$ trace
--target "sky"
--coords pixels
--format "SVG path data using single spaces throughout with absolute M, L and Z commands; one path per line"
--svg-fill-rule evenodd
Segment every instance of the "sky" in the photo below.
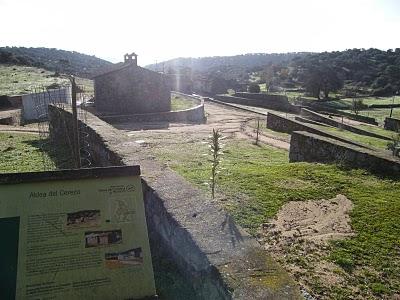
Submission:
M 376 48 L 385 50 L 400 47 L 398 40 L 400 29 L 400 0 L 204 0 L 57 0 L 0 0 L 0 46 L 47 47 L 75 51 L 99 57 L 114 62 L 122 61 L 125 53 L 137 52 L 139 65 L 145 65 L 178 57 L 220 56 L 253 53 L 316 52 L 340 50 L 355 48 Z

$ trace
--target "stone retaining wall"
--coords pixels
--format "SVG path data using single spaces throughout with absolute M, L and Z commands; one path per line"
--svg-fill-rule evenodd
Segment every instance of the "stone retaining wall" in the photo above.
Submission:
M 293 104 L 289 103 L 286 96 L 276 95 L 259 94 L 247 93 L 237 93 L 234 95 L 242 95 L 250 98 L 241 97 L 226 95 L 217 95 L 213 98 L 225 102 L 245 105 L 261 107 L 266 108 L 287 112 L 294 113 L 300 113 L 300 107 L 292 105 Z
M 338 116 L 343 116 L 348 118 L 349 119 L 361 122 L 367 123 L 373 125 L 378 125 L 378 123 L 375 118 L 370 117 L 361 115 L 355 115 L 357 114 L 341 111 L 336 111 L 333 113 L 340 115 Z
M 322 130 L 309 124 L 305 124 L 301 122 L 271 113 L 269 112 L 267 116 L 267 128 L 271 129 L 275 131 L 283 132 L 291 134 L 295 131 L 305 131 L 323 136 L 337 140 L 352 145 L 373 150 L 375 150 L 373 147 L 347 139 L 335 134 L 328 132 Z
M 370 117 L 362 115 L 358 115 L 340 110 L 328 107 L 322 103 L 308 103 L 302 107 L 321 113 L 347 117 L 352 120 L 353 120 L 370 124 L 374 125 L 378 125 L 378 123 L 375 118 Z
M 305 162 L 338 163 L 355 168 L 364 168 L 376 173 L 394 176 L 400 176 L 400 160 L 388 155 L 386 155 L 382 152 L 376 152 L 368 149 L 350 145 L 333 139 L 302 131 L 295 131 L 291 137 L 289 158 L 291 162 L 307 161 Z
M 400 119 L 386 117 L 384 123 L 384 128 L 387 130 L 395 131 L 396 132 L 400 132 Z
M 315 112 L 304 108 L 302 108 L 301 111 L 301 115 L 305 117 L 310 118 L 311 120 L 327 124 L 331 126 L 344 129 L 357 134 L 368 136 L 381 139 L 387 140 L 391 140 L 389 137 L 381 135 L 365 130 L 346 124 L 342 123 L 318 113 Z
M 380 109 L 391 108 L 399 108 L 400 106 L 400 104 L 372 104 L 367 107 L 372 108 L 376 108 Z
M 155 160 L 141 146 L 110 125 L 88 112 L 86 120 L 94 166 L 125 165 L 140 165 L 142 172 L 142 179 L 147 222 L 149 231 L 151 252 L 165 252 L 176 264 L 179 269 L 191 281 L 199 299 L 300 299 L 300 292 L 292 280 L 282 268 L 272 260 L 256 241 L 239 227 L 234 222 L 220 207 L 176 173 Z M 53 106 L 49 108 L 51 137 L 63 144 L 69 138 L 71 113 Z

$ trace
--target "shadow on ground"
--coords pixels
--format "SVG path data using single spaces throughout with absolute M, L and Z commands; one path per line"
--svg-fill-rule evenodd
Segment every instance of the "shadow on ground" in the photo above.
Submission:
M 70 169 L 74 167 L 73 162 L 73 157 L 71 149 L 67 146 L 61 146 L 54 143 L 48 138 L 44 139 L 26 141 L 23 142 L 42 151 L 43 151 L 43 158 L 45 169 Z

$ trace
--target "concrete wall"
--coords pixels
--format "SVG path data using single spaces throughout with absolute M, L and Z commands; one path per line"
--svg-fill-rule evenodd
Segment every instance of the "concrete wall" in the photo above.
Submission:
M 344 129 L 357 134 L 363 135 L 386 140 L 391 140 L 389 137 L 381 135 L 365 130 L 346 124 L 341 123 L 335 120 L 318 113 L 315 112 L 304 108 L 302 108 L 301 111 L 301 115 L 305 117 L 310 118 L 311 120 L 327 124 L 331 126 Z
M 124 68 L 98 76 L 94 78 L 95 100 L 96 108 L 99 112 L 117 114 L 139 114 L 161 112 L 165 112 L 170 111 L 171 105 L 169 80 L 161 74 L 133 65 L 133 64 Z
M 386 117 L 384 123 L 384 128 L 387 130 L 395 131 L 396 132 L 400 132 L 400 119 Z
M 71 104 L 72 100 L 71 95 L 71 87 L 54 90 L 50 90 L 46 92 L 22 95 L 22 103 L 23 107 L 22 112 L 23 119 L 26 121 L 32 121 L 37 120 L 40 118 L 47 118 L 48 112 L 48 105 L 54 103 L 60 103 Z
M 386 155 L 382 152 L 376 152 L 368 149 L 350 145 L 333 139 L 324 137 L 307 132 L 294 132 L 291 137 L 289 158 L 291 162 L 297 162 L 302 161 L 311 162 L 332 163 L 334 162 L 355 168 L 362 168 L 367 169 L 375 173 L 384 174 L 394 176 L 400 176 L 400 160 L 388 155 Z
M 199 299 L 297 299 L 301 298 L 298 288 L 284 270 L 271 259 L 255 240 L 240 228 L 221 208 L 177 174 L 153 159 L 147 159 L 148 154 L 125 135 L 113 127 L 89 113 L 87 113 L 87 123 L 91 150 L 94 161 L 93 166 L 126 165 L 140 164 L 141 169 L 147 222 L 149 231 L 151 251 L 166 253 L 176 264 L 179 269 L 191 282 Z M 71 113 L 52 106 L 50 110 L 50 136 L 64 144 L 68 137 L 69 130 L 64 130 L 64 126 L 70 127 Z
M 216 95 L 214 98 L 221 101 L 230 103 L 241 104 L 245 105 L 262 107 L 276 110 L 281 111 L 295 113 L 300 113 L 300 107 L 295 106 L 289 103 L 286 96 L 274 95 L 263 94 L 245 93 L 237 93 L 233 96 L 225 95 Z M 240 97 L 235 95 L 239 95 L 245 96 L 250 98 Z
M 352 145 L 358 146 L 358 147 L 370 149 L 376 151 L 373 147 L 347 139 L 335 134 L 328 132 L 322 130 L 309 124 L 305 124 L 301 122 L 271 113 L 268 113 L 267 118 L 267 128 L 271 129 L 275 131 L 283 132 L 291 134 L 296 131 L 305 131 L 323 136 L 337 140 Z
M 178 92 L 172 92 L 171 95 L 176 94 L 189 99 L 198 103 L 198 105 L 194 107 L 187 109 L 178 111 L 174 111 L 155 113 L 140 114 L 120 115 L 105 115 L 101 116 L 102 119 L 113 123 L 128 122 L 126 121 L 135 122 L 166 122 L 197 123 L 204 123 L 206 120 L 204 108 L 204 100 L 185 94 Z

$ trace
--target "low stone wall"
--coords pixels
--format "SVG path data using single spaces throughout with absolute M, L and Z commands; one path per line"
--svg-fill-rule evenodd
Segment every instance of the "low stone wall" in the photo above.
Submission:
M 312 103 L 307 103 L 307 105 L 303 105 L 303 109 L 304 108 L 319 112 L 319 113 L 330 114 L 339 116 L 343 116 L 353 120 L 370 124 L 374 125 L 378 125 L 378 123 L 375 118 L 370 117 L 347 112 L 328 107 L 322 103 L 317 103 L 310 105 Z
M 352 113 L 341 111 L 336 111 L 337 114 L 341 116 L 347 117 L 349 119 L 361 122 L 367 123 L 373 125 L 378 125 L 378 123 L 375 118 L 370 117 L 361 115 L 357 115 Z
M 249 99 L 262 100 L 276 102 L 286 102 L 290 104 L 288 101 L 288 100 L 287 96 L 283 95 L 268 94 L 262 93 L 256 93 L 242 92 L 238 92 L 233 95 L 236 97 L 240 97 Z
M 333 139 L 302 131 L 296 132 L 291 135 L 290 149 L 289 158 L 291 162 L 297 162 L 301 161 L 312 162 L 330 163 L 334 162 L 343 164 L 355 168 L 362 168 L 367 169 L 375 173 L 384 174 L 392 176 L 400 176 L 400 160 L 388 155 L 386 155 L 382 152 L 376 152 L 368 149 L 350 145 Z
M 384 128 L 387 130 L 395 131 L 396 132 L 400 132 L 400 119 L 386 117 L 384 123 Z
M 213 98 L 225 102 L 245 105 L 261 107 L 266 108 L 287 112 L 294 113 L 300 113 L 300 107 L 292 105 L 288 100 L 286 96 L 278 95 L 259 94 L 249 93 L 237 93 L 233 96 L 227 95 L 217 95 Z M 241 97 L 235 96 L 240 95 L 245 96 L 250 98 Z
M 271 129 L 275 131 L 283 132 L 291 134 L 296 131 L 305 131 L 323 136 L 337 140 L 352 145 L 358 146 L 358 147 L 370 149 L 376 151 L 373 147 L 347 139 L 335 134 L 328 132 L 322 130 L 309 124 L 305 124 L 301 122 L 271 113 L 268 113 L 267 118 L 267 128 Z
M 326 124 L 322 123 L 309 119 L 298 116 L 295 116 L 294 120 L 299 121 L 303 123 L 307 123 L 311 124 L 316 125 L 327 127 L 332 127 Z
M 272 260 L 256 241 L 239 227 L 220 207 L 176 173 L 155 160 L 139 145 L 110 125 L 87 112 L 86 124 L 94 166 L 125 165 L 140 165 L 141 169 L 147 222 L 149 231 L 151 251 L 166 253 L 176 264 L 179 269 L 191 282 L 199 299 L 300 299 L 300 292 L 292 280 L 282 268 Z M 69 138 L 71 113 L 53 106 L 49 108 L 50 124 L 50 136 L 63 144 Z
M 357 134 L 368 136 L 381 139 L 387 140 L 391 140 L 389 137 L 381 135 L 346 124 L 342 123 L 318 113 L 315 112 L 304 108 L 302 108 L 301 111 L 301 115 L 305 117 L 310 118 L 311 120 L 327 124 L 331 126 L 344 129 Z
M 189 99 L 198 102 L 197 106 L 184 110 L 176 111 L 142 114 L 115 115 L 104 115 L 98 116 L 102 119 L 113 123 L 130 122 L 166 122 L 195 123 L 204 123 L 206 120 L 204 108 L 204 100 L 185 94 L 177 92 L 173 92 L 172 94 L 176 94 Z
M 400 104 L 372 104 L 367 107 L 372 108 L 379 108 L 377 109 L 382 108 L 380 109 L 389 108 L 399 108 L 400 106 Z
M 92 125 L 88 126 L 81 121 L 78 121 L 78 126 L 84 126 L 87 133 L 87 140 L 90 145 L 90 152 L 92 164 L 92 167 L 109 166 L 114 166 L 123 165 L 122 158 L 117 152 L 111 149 L 111 143 L 117 142 L 117 137 L 121 134 L 116 129 L 89 113 L 87 113 L 87 122 Z M 71 108 L 65 105 L 65 110 L 52 105 L 49 105 L 48 113 L 49 115 L 49 133 L 50 139 L 60 146 L 71 147 L 73 139 L 72 128 L 72 117 Z M 107 141 L 103 136 L 96 132 L 96 128 L 103 128 L 107 133 Z

